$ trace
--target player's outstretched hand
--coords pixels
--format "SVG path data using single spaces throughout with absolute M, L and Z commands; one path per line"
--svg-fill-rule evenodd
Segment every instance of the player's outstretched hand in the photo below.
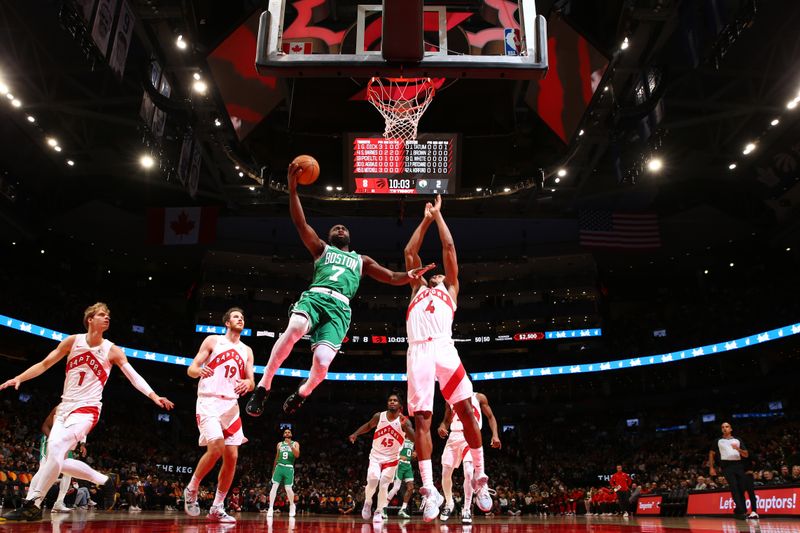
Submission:
M 18 390 L 21 383 L 21 381 L 16 378 L 12 378 L 0 385 L 0 390 L 2 390 L 13 386 L 16 390 Z
M 432 263 L 427 265 L 413 269 L 408 272 L 409 276 L 414 279 L 418 279 L 422 277 L 425 273 L 432 269 L 436 267 L 436 263 Z
M 354 444 L 357 438 L 358 437 L 354 434 L 351 434 L 348 438 L 351 444 Z
M 441 195 L 437 195 L 434 204 L 428 209 L 429 202 L 426 206 L 426 216 L 428 216 L 428 212 L 430 212 L 430 216 L 434 218 L 441 213 L 442 200 Z
M 174 408 L 174 403 L 165 397 L 157 396 L 153 400 L 154 404 L 155 403 L 166 410 L 170 410 Z
M 491 442 L 491 446 L 492 448 L 501 449 L 502 445 L 500 439 L 496 437 L 493 436 Z
M 238 380 L 234 388 L 235 393 L 240 396 L 250 391 L 250 384 L 249 380 Z
M 297 180 L 303 172 L 303 168 L 301 166 L 294 163 L 290 163 L 287 174 L 287 180 L 289 184 L 290 189 L 296 188 L 297 184 Z
M 445 427 L 441 426 L 439 426 L 438 429 L 438 434 L 441 438 L 445 438 L 447 437 L 449 432 L 448 431 Z

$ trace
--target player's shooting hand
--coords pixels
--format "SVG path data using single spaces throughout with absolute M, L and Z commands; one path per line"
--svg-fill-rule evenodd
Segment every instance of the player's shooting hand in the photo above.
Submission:
M 166 410 L 170 410 L 174 408 L 174 403 L 165 397 L 157 396 L 153 399 L 154 403 L 155 403 Z
M 424 266 L 413 269 L 408 272 L 409 276 L 414 279 L 418 279 L 422 277 L 425 273 L 434 268 L 437 264 L 433 263 Z
M 290 163 L 287 174 L 287 179 L 290 189 L 296 189 L 298 177 L 303 173 L 303 169 L 301 166 L 294 163 Z
M 441 438 L 445 438 L 447 437 L 449 433 L 447 429 L 443 426 L 439 426 L 438 429 L 438 434 Z
M 429 211 L 430 211 L 432 217 L 436 218 L 440 214 L 441 210 L 442 202 L 441 195 L 437 195 L 434 204 L 430 207 Z M 427 206 L 425 211 L 428 211 Z
M 200 378 L 207 378 L 213 376 L 214 372 L 214 370 L 206 366 L 202 366 L 200 369 Z
M 425 205 L 424 218 L 428 220 L 433 220 L 434 216 L 431 210 L 432 210 L 433 206 L 429 201 Z
M 492 436 L 491 442 L 491 446 L 492 448 L 501 449 L 502 445 L 501 441 L 500 441 L 499 437 L 495 436 Z
M 2 390 L 13 386 L 16 390 L 18 390 L 21 383 L 20 379 L 19 381 L 16 377 L 11 379 L 10 379 L 5 382 L 1 385 L 0 386 L 0 390 Z
M 348 438 L 351 444 L 354 444 L 357 438 L 358 437 L 354 434 L 351 434 Z

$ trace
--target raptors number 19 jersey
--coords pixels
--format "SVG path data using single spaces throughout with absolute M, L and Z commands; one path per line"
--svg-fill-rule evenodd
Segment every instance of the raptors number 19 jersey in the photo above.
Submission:
M 409 342 L 417 342 L 452 337 L 452 325 L 456 304 L 442 282 L 432 288 L 424 287 L 419 290 L 410 303 L 407 314 L 407 333 Z
M 238 399 L 238 395 L 234 390 L 237 380 L 246 378 L 247 346 L 240 341 L 232 343 L 224 336 L 218 336 L 216 344 L 204 366 L 215 371 L 212 376 L 200 379 L 198 386 L 198 396 L 210 396 L 228 399 Z
M 62 397 L 62 402 L 69 405 L 71 411 L 77 408 L 87 406 L 101 406 L 103 389 L 108 379 L 112 365 L 109 359 L 109 353 L 113 343 L 105 339 L 98 347 L 90 347 L 86 339 L 87 334 L 77 334 L 68 356 L 66 367 L 66 377 Z
M 380 463 L 386 463 L 398 460 L 399 451 L 405 440 L 402 420 L 402 416 L 398 415 L 395 419 L 390 421 L 387 416 L 387 410 L 380 413 L 379 421 L 373 436 L 373 440 L 372 449 L 370 455 L 370 460 Z
M 474 415 L 478 423 L 478 427 L 482 429 L 482 414 L 479 402 L 477 398 L 477 394 L 473 393 L 471 400 Z M 451 422 L 450 429 L 452 431 L 463 431 L 463 424 L 457 414 L 453 410 L 453 418 Z

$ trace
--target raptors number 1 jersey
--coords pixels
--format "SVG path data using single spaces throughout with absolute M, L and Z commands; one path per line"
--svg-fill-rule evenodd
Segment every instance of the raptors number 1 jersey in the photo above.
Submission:
M 433 288 L 423 287 L 419 290 L 410 303 L 407 314 L 407 333 L 409 342 L 417 342 L 452 337 L 452 325 L 456 304 L 442 282 Z
M 380 412 L 380 418 L 373 437 L 372 449 L 370 455 L 370 460 L 380 463 L 394 462 L 398 460 L 399 452 L 405 440 L 403 425 L 402 421 L 403 417 L 399 415 L 395 419 L 390 421 L 387 416 L 387 411 Z
M 200 379 L 198 386 L 198 396 L 210 396 L 228 399 L 238 399 L 238 395 L 234 390 L 237 380 L 246 378 L 247 346 L 240 341 L 232 343 L 224 336 L 218 336 L 216 344 L 204 366 L 213 370 L 214 374 L 209 377 Z
M 473 393 L 471 400 L 474 415 L 478 423 L 478 427 L 482 429 L 482 414 L 479 402 L 477 398 L 477 394 Z M 463 424 L 457 414 L 453 410 L 453 418 L 451 422 L 450 428 L 451 432 L 456 431 L 463 431 Z
M 112 365 L 109 359 L 109 353 L 113 343 L 105 339 L 98 347 L 90 347 L 86 339 L 87 334 L 77 334 L 67 359 L 66 370 L 66 377 L 62 397 L 62 402 L 70 406 L 69 411 L 86 406 L 101 407 L 103 390 L 108 378 Z

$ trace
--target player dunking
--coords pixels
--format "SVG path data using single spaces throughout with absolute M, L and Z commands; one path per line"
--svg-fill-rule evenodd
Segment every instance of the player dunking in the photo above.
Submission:
M 408 504 L 413 493 L 414 489 L 414 477 L 412 463 L 416 458 L 413 439 L 406 439 L 399 453 L 398 460 L 398 465 L 394 481 L 387 495 L 387 500 L 391 501 L 398 492 L 403 484 L 407 487 L 403 497 L 403 503 L 397 515 L 401 518 L 410 518 L 410 514 L 407 510 Z
M 464 497 L 462 513 L 462 523 L 468 524 L 472 523 L 472 504 L 473 490 L 472 486 L 473 472 L 472 458 L 469 453 L 469 447 L 464 437 L 464 427 L 458 415 L 454 413 L 450 405 L 446 403 L 446 409 L 444 417 L 438 428 L 438 433 L 442 438 L 448 437 L 442 456 L 442 486 L 445 499 L 445 506 L 440 515 L 440 520 L 446 521 L 452 512 L 454 505 L 452 486 L 452 472 L 463 464 L 464 478 Z M 500 449 L 501 445 L 496 419 L 485 395 L 481 393 L 473 393 L 471 399 L 472 411 L 478 423 L 478 427 L 482 428 L 483 418 L 485 415 L 492 433 L 491 447 Z
M 283 440 L 277 444 L 276 455 L 273 468 L 272 483 L 269 499 L 269 508 L 267 512 L 267 517 L 272 517 L 274 512 L 274 504 L 279 486 L 283 483 L 289 504 L 289 517 L 294 517 L 296 514 L 296 505 L 294 501 L 293 483 L 294 481 L 294 462 L 300 455 L 300 444 L 296 441 L 292 440 L 293 435 L 291 429 L 287 428 L 283 430 Z
M 484 472 L 483 451 L 480 429 L 474 415 L 471 400 L 473 388 L 452 341 L 452 325 L 459 289 L 457 254 L 452 236 L 441 213 L 441 197 L 437 195 L 435 205 L 427 204 L 424 218 L 410 239 L 405 250 L 406 268 L 412 269 L 420 265 L 419 251 L 425 234 L 432 223 L 436 223 L 441 241 L 445 274 L 431 276 L 429 284 L 423 279 L 412 281 L 412 295 L 407 314 L 407 333 L 409 345 L 407 360 L 409 414 L 415 416 L 416 436 L 415 444 L 423 486 L 421 492 L 426 498 L 422 516 L 425 521 L 433 521 L 438 515 L 443 499 L 434 486 L 431 461 L 432 445 L 430 430 L 436 380 L 446 402 L 451 405 L 463 423 L 463 431 L 474 466 L 473 488 L 479 508 L 488 512 L 493 504 L 487 487 L 488 477 Z
M 378 488 L 378 503 L 373 518 L 373 522 L 382 522 L 385 517 L 385 508 L 388 504 L 388 487 L 395 475 L 398 463 L 399 452 L 406 438 L 413 441 L 415 437 L 413 429 L 408 418 L 401 415 L 401 402 L 398 394 L 391 394 L 387 400 L 387 411 L 375 413 L 372 418 L 356 430 L 349 438 L 350 442 L 354 443 L 358 436 L 375 429 L 373 436 L 372 447 L 369 458 L 369 465 L 367 473 L 367 484 L 365 488 L 365 500 L 361 515 L 364 520 L 369 520 L 371 512 L 372 501 L 376 488 Z
M 288 174 L 290 215 L 304 244 L 314 258 L 314 273 L 310 287 L 290 309 L 290 316 L 287 328 L 274 345 L 263 376 L 246 406 L 247 413 L 252 416 L 261 416 L 269 393 L 274 375 L 289 355 L 295 344 L 305 333 L 310 333 L 313 361 L 309 377 L 283 404 L 283 411 L 287 414 L 293 414 L 311 393 L 325 378 L 329 366 L 334 358 L 349 327 L 351 318 L 350 299 L 354 297 L 363 273 L 380 282 L 392 285 L 403 285 L 420 276 L 435 265 L 412 269 L 407 272 L 393 272 L 380 265 L 368 256 L 358 254 L 350 249 L 350 234 L 348 229 L 340 224 L 333 226 L 328 233 L 329 244 L 325 243 L 306 221 L 297 191 L 298 177 L 304 170 L 298 165 L 290 164 Z
M 184 509 L 189 516 L 196 517 L 201 513 L 197 500 L 198 490 L 202 480 L 222 457 L 222 466 L 219 472 L 216 494 L 208 515 L 209 520 L 231 523 L 237 520 L 225 512 L 224 502 L 235 473 L 239 446 L 248 441 L 243 434 L 238 402 L 239 396 L 254 389 L 253 351 L 239 339 L 244 326 L 244 317 L 242 309 L 233 307 L 222 316 L 226 331 L 225 335 L 209 335 L 203 342 L 196 356 L 187 370 L 187 374 L 193 378 L 199 378 L 196 417 L 200 433 L 199 444 L 208 448 L 200 459 L 192 477 L 184 492 Z
M 10 387 L 19 388 L 20 384 L 40 375 L 66 356 L 67 360 L 65 382 L 61 402 L 57 407 L 54 422 L 49 435 L 46 460 L 38 466 L 36 487 L 32 482 L 22 508 L 9 514 L 5 518 L 20 520 L 40 520 L 42 516 L 41 505 L 47 491 L 63 471 L 77 478 L 104 485 L 105 497 L 111 496 L 115 491 L 113 478 L 96 472 L 80 461 L 73 460 L 65 464 L 67 452 L 75 448 L 89 433 L 98 421 L 102 405 L 102 394 L 113 364 L 119 366 L 125 376 L 137 390 L 149 397 L 156 405 L 169 410 L 175 405 L 166 398 L 157 395 L 148 384 L 131 366 L 123 352 L 110 341 L 103 338 L 110 325 L 110 311 L 106 304 L 99 302 L 85 309 L 83 321 L 88 333 L 68 336 L 41 361 L 33 365 L 17 376 L 0 385 L 0 390 Z

